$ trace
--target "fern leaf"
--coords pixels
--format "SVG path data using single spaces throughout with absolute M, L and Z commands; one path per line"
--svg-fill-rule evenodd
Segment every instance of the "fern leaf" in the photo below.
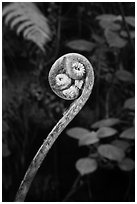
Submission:
M 41 35 L 39 34 L 40 33 L 35 30 L 32 30 L 27 37 L 27 39 L 31 39 L 33 42 L 37 42 L 37 46 L 41 48 L 43 51 L 43 45 L 44 41 L 43 40 L 45 39 L 41 38 Z
M 30 27 L 26 28 L 23 34 L 24 38 L 27 38 L 29 34 L 32 30 L 35 30 L 34 26 L 28 26 Z M 37 28 L 37 30 L 38 30 L 38 29 Z
M 12 5 L 11 3 L 9 7 L 9 5 L 4 7 L 3 11 L 2 12 L 3 17 L 4 16 L 8 14 L 10 12 L 15 10 L 15 4 L 13 2 Z
M 23 31 L 26 27 L 28 27 L 32 25 L 32 22 L 28 21 L 24 22 L 24 23 L 19 25 L 17 29 L 17 34 L 18 34 Z
M 19 13 L 15 12 L 17 13 L 12 12 L 8 14 L 5 18 L 5 24 L 7 25 L 9 22 L 10 21 L 15 17 L 19 16 Z
M 10 20 L 11 20 L 17 16 L 21 15 L 22 14 L 22 10 L 18 7 L 17 8 L 18 2 L 16 6 L 16 3 L 13 3 L 8 6 L 5 6 L 3 10 L 3 14 L 2 12 L 4 18 L 5 15 L 5 24 L 8 24 Z
M 23 33 L 23 37 L 28 40 L 33 41 L 40 49 L 44 50 L 43 48 L 45 43 L 51 39 L 51 32 L 48 24 L 48 20 L 41 12 L 35 4 L 36 3 L 26 2 L 13 2 L 15 3 L 11 3 L 4 7 L 3 12 L 3 16 L 5 19 L 5 25 L 10 24 L 10 28 L 12 29 L 16 26 L 17 27 L 16 30 L 17 34 Z
M 18 18 L 14 18 L 11 22 L 10 27 L 13 28 L 15 27 L 13 26 L 15 26 L 22 21 L 26 21 L 27 21 L 27 17 L 25 16 L 19 16 Z M 29 23 L 33 24 L 32 23 L 32 22 L 29 21 Z M 24 23 L 25 23 L 26 22 L 24 22 Z

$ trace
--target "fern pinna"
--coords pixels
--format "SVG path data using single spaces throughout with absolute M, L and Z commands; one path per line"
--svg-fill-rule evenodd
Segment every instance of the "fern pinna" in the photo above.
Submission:
M 22 32 L 24 38 L 28 40 L 33 41 L 43 52 L 44 50 L 44 46 L 46 42 L 50 40 L 51 36 L 51 33 L 50 28 L 48 23 L 48 19 L 44 16 L 35 4 L 36 3 L 26 2 L 14 2 L 16 3 L 11 3 L 5 6 L 4 6 L 2 14 L 3 14 L 4 21 L 6 25 L 10 25 L 11 30 L 12 29 L 16 29 L 16 33 L 19 35 Z

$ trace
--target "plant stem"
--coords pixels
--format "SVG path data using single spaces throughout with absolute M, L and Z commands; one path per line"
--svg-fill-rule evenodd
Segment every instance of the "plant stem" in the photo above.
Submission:
M 87 184 L 88 190 L 89 198 L 90 202 L 92 198 L 92 194 L 90 184 L 90 175 L 87 175 Z
M 91 94 L 94 83 L 94 73 L 91 65 L 88 61 L 84 62 L 88 64 L 84 65 L 87 67 L 87 75 L 85 81 L 84 87 L 80 96 L 80 97 L 75 100 L 74 101 L 70 106 L 63 116 L 55 126 L 44 141 L 43 143 L 36 154 L 29 167 L 22 181 L 16 196 L 15 201 L 22 202 L 24 201 L 29 190 L 31 184 L 38 170 L 47 154 L 54 143 L 58 137 L 67 126 L 74 118 L 79 112 L 85 104 Z M 74 57 L 75 55 L 76 54 L 71 55 Z M 86 59 L 82 56 L 84 59 L 85 60 Z M 78 53 L 77 56 L 79 56 Z
M 63 202 L 67 202 L 68 199 L 75 193 L 78 188 L 77 188 L 79 181 L 80 183 L 81 175 L 79 174 L 73 184 L 70 191 L 68 193 L 63 200 Z M 79 185 L 79 187 L 80 187 L 80 186 Z
M 15 201 L 22 202 L 24 201 L 29 190 L 31 184 L 41 164 L 55 141 L 68 124 L 69 124 L 81 109 L 85 103 L 91 93 L 92 87 L 87 81 L 87 85 L 88 87 L 85 86 L 85 90 L 84 90 L 82 95 L 76 100 L 74 101 L 68 110 L 68 111 L 65 112 L 65 114 L 59 121 L 49 134 L 39 149 L 37 153 L 31 163 L 22 181 L 16 196 Z

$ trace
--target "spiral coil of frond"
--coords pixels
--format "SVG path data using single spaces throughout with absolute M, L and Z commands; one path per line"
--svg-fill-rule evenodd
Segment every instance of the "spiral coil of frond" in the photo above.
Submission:
M 56 140 L 61 133 L 79 112 L 82 108 L 88 99 L 91 93 L 94 83 L 94 72 L 92 66 L 88 60 L 83 56 L 79 54 L 75 53 L 69 53 L 57 59 L 51 68 L 49 74 L 49 83 L 53 91 L 60 97 L 66 100 L 74 100 L 74 101 L 63 115 L 63 116 L 55 126 L 49 134 L 39 149 L 37 153 L 31 163 L 22 181 L 18 191 L 16 197 L 15 201 L 19 201 L 20 202 L 24 201 L 30 186 L 36 173 L 45 157 Z

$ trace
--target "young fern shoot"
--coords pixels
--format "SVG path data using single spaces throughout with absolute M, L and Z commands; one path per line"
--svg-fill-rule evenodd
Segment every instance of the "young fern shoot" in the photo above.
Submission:
M 73 102 L 63 116 L 52 130 L 44 141 L 31 163 L 22 181 L 16 196 L 15 201 L 23 202 L 24 201 L 29 190 L 31 184 L 36 173 L 45 157 L 57 138 L 66 127 L 69 124 L 82 108 L 88 99 L 91 93 L 93 87 L 94 81 L 94 74 L 92 66 L 88 60 L 83 56 L 79 54 L 75 53 L 70 53 L 65 55 L 64 55 L 55 61 L 49 73 L 49 83 L 53 91 L 60 97 L 66 100 L 74 100 Z

